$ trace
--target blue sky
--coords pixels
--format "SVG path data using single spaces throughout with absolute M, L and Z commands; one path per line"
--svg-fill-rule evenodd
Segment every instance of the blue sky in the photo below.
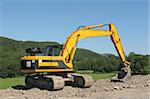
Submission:
M 116 25 L 119 34 L 125 50 L 126 54 L 133 52 L 137 53 L 144 54 L 150 53 L 148 46 L 148 39 L 149 33 L 148 28 L 148 19 L 149 15 L 148 10 L 148 0 L 109 0 L 70 0 L 12 0 L 1 0 L 0 5 L 0 35 L 18 40 L 22 40 L 25 41 L 29 40 L 40 41 L 55 41 L 61 43 L 65 42 L 68 35 L 72 32 L 79 26 L 83 25 L 104 24 L 112 22 Z M 78 46 L 80 48 L 84 48 L 89 49 L 98 53 L 111 53 L 116 54 L 115 49 L 109 37 L 95 37 L 97 38 L 92 38 L 79 41 Z

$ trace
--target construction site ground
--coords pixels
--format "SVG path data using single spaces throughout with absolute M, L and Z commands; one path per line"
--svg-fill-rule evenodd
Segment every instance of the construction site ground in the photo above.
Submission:
M 94 81 L 94 83 L 92 87 L 88 88 L 77 88 L 70 86 L 66 86 L 61 90 L 52 91 L 37 89 L 39 88 L 28 88 L 25 86 L 20 85 L 12 87 L 5 89 L 0 89 L 0 99 L 150 99 L 150 75 L 135 75 L 137 76 L 132 76 L 131 79 L 123 83 L 124 82 L 110 82 L 110 80 L 109 79 L 101 80 Z

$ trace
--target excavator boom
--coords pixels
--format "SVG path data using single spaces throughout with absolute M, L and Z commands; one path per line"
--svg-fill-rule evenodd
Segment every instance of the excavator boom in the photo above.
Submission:
M 80 39 L 95 37 L 102 36 L 110 36 L 111 39 L 113 43 L 120 58 L 120 59 L 122 62 L 123 63 L 130 65 L 130 64 L 127 60 L 126 62 L 124 50 L 122 46 L 122 44 L 116 29 L 114 25 L 115 24 L 109 23 L 111 24 L 104 24 L 103 26 L 103 24 L 91 26 L 86 26 L 82 28 L 77 29 L 75 32 L 71 33 L 71 34 L 67 39 L 60 54 L 67 59 L 69 56 L 70 54 L 71 56 L 71 58 L 68 58 L 69 59 L 71 59 L 68 61 L 72 61 L 73 57 L 74 57 L 73 50 L 76 46 L 76 45 Z M 109 29 L 107 30 L 91 30 L 95 28 L 100 28 L 105 26 L 109 26 Z

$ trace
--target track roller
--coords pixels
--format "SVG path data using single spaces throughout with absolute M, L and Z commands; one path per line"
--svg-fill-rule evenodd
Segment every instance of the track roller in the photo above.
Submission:
M 51 79 L 52 85 L 52 90 L 58 90 L 63 89 L 64 85 L 65 85 L 64 78 L 60 76 L 44 76 L 48 79 Z
M 34 85 L 34 78 L 30 76 L 26 76 L 25 79 L 25 83 L 27 87 L 32 87 L 30 88 L 34 87 L 33 83 Z
M 73 85 L 74 84 L 75 87 L 79 87 L 84 88 L 91 87 L 93 83 L 93 80 L 91 76 L 85 75 L 74 74 L 72 75 L 74 79 Z

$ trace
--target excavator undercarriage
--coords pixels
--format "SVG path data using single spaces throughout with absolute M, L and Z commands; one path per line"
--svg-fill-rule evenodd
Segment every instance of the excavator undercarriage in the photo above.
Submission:
M 92 86 L 93 82 L 93 80 L 91 76 L 85 75 L 76 74 L 72 73 L 68 73 L 67 75 L 68 76 L 64 78 L 64 75 L 60 76 L 61 75 L 38 75 L 40 74 L 32 75 L 27 75 L 25 79 L 25 83 L 27 86 L 33 88 L 31 87 L 36 87 L 41 89 L 54 90 L 58 90 L 63 89 L 64 86 L 67 85 L 71 86 L 76 87 L 86 88 Z

